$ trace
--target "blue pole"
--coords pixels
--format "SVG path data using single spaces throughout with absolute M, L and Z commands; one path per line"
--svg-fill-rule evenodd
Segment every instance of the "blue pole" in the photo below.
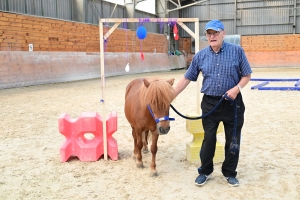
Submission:
M 299 81 L 300 79 L 300 78 L 283 78 L 285 79 L 279 78 L 251 78 L 250 81 Z
M 259 87 L 258 90 L 287 90 L 296 91 L 300 91 L 300 87 Z
M 254 86 L 251 87 L 251 89 L 256 89 L 268 84 L 269 84 L 269 81 L 264 81 L 266 82 L 263 82 Z

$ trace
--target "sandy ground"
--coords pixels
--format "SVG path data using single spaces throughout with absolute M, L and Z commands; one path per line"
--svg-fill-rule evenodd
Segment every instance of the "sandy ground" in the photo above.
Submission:
M 240 182 L 240 187 L 232 188 L 225 182 L 220 171 L 221 163 L 216 163 L 212 179 L 203 187 L 198 187 L 194 183 L 200 163 L 190 163 L 186 158 L 186 144 L 192 140 L 192 135 L 185 130 L 185 119 L 181 118 L 172 111 L 169 114 L 177 119 L 171 125 L 171 130 L 166 136 L 160 136 L 158 143 L 157 168 L 159 175 L 155 177 L 150 177 L 150 164 L 151 154 L 144 154 L 145 169 L 136 168 L 132 158 L 133 144 L 130 127 L 126 120 L 123 109 L 125 86 L 136 77 L 150 77 L 175 78 L 175 85 L 186 70 L 141 74 L 106 78 L 106 107 L 108 111 L 118 111 L 118 130 L 112 135 L 118 141 L 119 161 L 101 159 L 95 162 L 82 162 L 76 158 L 63 163 L 60 162 L 60 148 L 66 138 L 58 131 L 58 117 L 63 113 L 68 113 L 72 118 L 76 118 L 83 112 L 102 112 L 100 102 L 101 94 L 100 79 L 0 90 L 0 161 L 0 199 L 131 199 L 290 199 L 300 199 L 300 136 L 300 91 L 273 91 L 251 90 L 251 86 L 260 83 L 252 81 L 243 89 L 243 96 L 246 106 L 245 122 L 242 134 L 241 156 L 237 171 Z M 190 113 L 195 111 L 196 105 L 196 83 L 191 83 L 177 98 L 173 104 L 183 113 Z M 254 68 L 252 78 L 300 78 L 300 69 L 262 69 Z M 268 85 L 293 86 L 295 82 L 281 82 Z M 217 139 L 224 144 L 224 133 L 219 133 Z

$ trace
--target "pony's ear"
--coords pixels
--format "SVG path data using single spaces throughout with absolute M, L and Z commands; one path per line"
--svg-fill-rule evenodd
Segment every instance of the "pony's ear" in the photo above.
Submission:
M 147 79 L 143 79 L 144 83 L 144 84 L 147 88 L 150 84 L 150 83 Z
M 167 81 L 171 86 L 174 84 L 174 80 L 176 79 L 171 79 Z

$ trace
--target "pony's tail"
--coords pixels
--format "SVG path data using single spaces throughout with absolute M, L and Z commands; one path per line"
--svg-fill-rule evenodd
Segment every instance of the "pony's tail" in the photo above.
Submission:
M 149 129 L 147 136 L 148 144 L 150 144 L 152 143 L 152 133 Z M 150 142 L 151 143 L 149 143 L 149 142 Z
M 149 129 L 148 131 L 144 131 L 142 134 L 143 142 L 146 142 L 144 143 L 149 144 L 149 140 L 150 142 L 152 138 L 152 133 Z

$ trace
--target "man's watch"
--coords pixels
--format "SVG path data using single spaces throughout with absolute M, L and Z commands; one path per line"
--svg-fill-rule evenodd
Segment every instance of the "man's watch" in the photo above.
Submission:
M 237 86 L 240 92 L 242 91 L 242 88 L 238 83 Z

